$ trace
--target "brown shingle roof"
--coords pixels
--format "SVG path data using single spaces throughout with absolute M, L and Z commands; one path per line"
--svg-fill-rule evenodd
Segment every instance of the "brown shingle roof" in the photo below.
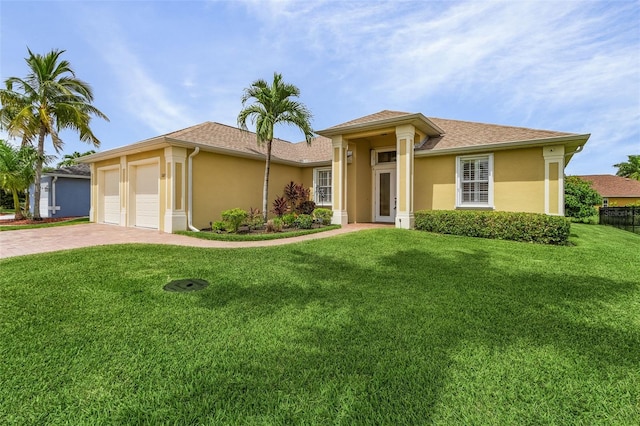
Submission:
M 592 182 L 592 187 L 603 197 L 640 197 L 640 182 L 632 179 L 613 175 L 606 174 L 604 175 L 587 175 L 577 176 L 584 180 Z
M 411 113 L 404 112 L 398 111 L 384 110 L 379 112 L 362 117 L 343 123 L 330 127 L 327 130 L 343 127 L 373 122 L 387 119 L 396 118 L 407 115 L 411 115 Z
M 515 142 L 529 143 L 557 137 L 578 136 L 570 133 L 482 123 L 436 118 L 427 118 L 422 115 L 397 111 L 384 110 L 379 112 L 355 119 L 326 129 L 328 134 L 340 134 L 342 126 L 348 132 L 360 126 L 366 127 L 370 124 L 375 127 L 377 122 L 381 122 L 385 125 L 392 125 L 396 120 L 417 120 L 418 124 L 424 124 L 427 131 L 437 131 L 438 136 L 431 136 L 415 150 L 425 153 L 443 151 L 450 149 L 458 150 L 468 148 L 472 150 L 487 145 Z M 193 144 L 234 152 L 242 155 L 265 156 L 266 147 L 257 145 L 255 133 L 241 130 L 235 127 L 213 122 L 205 122 L 193 126 L 133 144 L 135 145 L 169 141 Z M 324 136 L 318 136 L 312 139 L 312 144 L 308 146 L 305 142 L 293 143 L 280 139 L 274 139 L 272 149 L 272 157 L 275 162 L 279 160 L 298 163 L 327 163 L 331 161 L 331 139 Z M 94 161 L 107 155 L 115 155 L 126 147 L 89 156 L 88 161 Z
M 418 150 L 440 150 L 454 148 L 471 147 L 491 144 L 524 141 L 566 136 L 571 136 L 571 133 L 526 128 L 455 120 L 436 118 L 429 117 L 430 120 L 445 131 L 444 135 L 439 137 L 431 138 Z
M 206 122 L 188 128 L 166 134 L 162 136 L 171 139 L 235 151 L 240 153 L 266 155 L 266 147 L 257 145 L 256 133 L 241 130 L 237 128 L 213 122 Z M 311 146 L 305 142 L 293 143 L 277 138 L 273 140 L 272 149 L 272 158 L 303 163 L 329 161 L 331 157 L 331 139 L 320 136 L 312 139 Z

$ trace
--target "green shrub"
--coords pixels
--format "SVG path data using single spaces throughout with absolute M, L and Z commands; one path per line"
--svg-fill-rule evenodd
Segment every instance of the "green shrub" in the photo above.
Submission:
M 219 233 L 224 232 L 228 231 L 227 230 L 228 223 L 223 221 L 216 221 L 212 223 L 211 224 L 211 228 L 213 232 L 217 232 Z
M 567 244 L 570 232 L 570 222 L 567 218 L 534 213 L 491 212 L 483 211 L 464 211 L 418 211 L 415 215 L 415 228 L 419 230 L 447 234 L 476 237 L 551 244 Z
M 284 227 L 293 227 L 298 216 L 294 213 L 287 213 L 282 216 L 281 219 Z
M 313 218 L 311 215 L 305 214 L 300 214 L 295 221 L 295 225 L 297 228 L 304 229 L 311 229 L 313 224 Z
M 318 220 L 324 225 L 330 225 L 333 214 L 332 210 L 324 208 L 316 208 L 313 212 L 313 216 Z
M 260 229 L 264 225 L 264 221 L 260 209 L 250 207 L 250 209 L 248 212 L 247 217 L 244 223 L 248 226 L 250 230 L 253 229 Z
M 269 233 L 277 232 L 281 232 L 283 228 L 283 222 L 281 218 L 277 217 L 268 220 L 265 226 L 265 231 Z
M 234 233 L 237 232 L 241 224 L 244 222 L 248 215 L 247 211 L 239 208 L 236 208 L 228 210 L 222 212 L 222 219 L 229 224 L 229 230 Z

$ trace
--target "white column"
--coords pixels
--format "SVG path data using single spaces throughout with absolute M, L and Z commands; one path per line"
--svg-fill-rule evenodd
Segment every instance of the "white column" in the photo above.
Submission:
M 129 197 L 129 176 L 127 176 L 127 159 L 124 155 L 120 157 L 119 183 L 120 181 L 120 226 L 129 226 L 127 219 L 128 216 L 127 213 Z
M 185 197 L 186 149 L 179 147 L 167 147 L 164 152 L 165 162 L 165 199 L 164 232 L 169 233 L 179 230 L 187 230 L 187 219 L 185 207 Z
M 564 216 L 564 146 L 559 146 L 547 146 L 543 147 L 543 154 L 545 162 L 544 203 L 544 214 Z
M 98 209 L 96 204 L 98 201 L 97 193 L 98 181 L 97 173 L 95 163 L 90 163 L 90 202 L 89 221 L 94 223 L 98 221 L 96 215 Z
M 415 221 L 413 207 L 414 150 L 415 128 L 413 125 L 402 125 L 396 127 L 396 136 L 397 140 L 396 151 L 396 186 L 397 208 L 395 223 L 397 228 L 412 229 Z
M 347 148 L 348 144 L 346 139 L 341 135 L 332 137 L 332 202 L 333 212 L 332 223 L 344 226 L 348 223 L 347 204 Z

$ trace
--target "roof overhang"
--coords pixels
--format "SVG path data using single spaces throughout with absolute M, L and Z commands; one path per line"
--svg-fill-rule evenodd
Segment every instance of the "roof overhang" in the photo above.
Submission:
M 265 154 L 259 151 L 251 152 L 244 152 L 226 148 L 212 146 L 207 144 L 203 144 L 166 137 L 162 137 L 139 142 L 137 143 L 82 157 L 78 162 L 87 163 L 93 163 L 119 157 L 125 155 L 129 155 L 159 149 L 163 149 L 170 146 L 182 147 L 188 149 L 194 149 L 198 147 L 203 151 L 237 157 L 258 160 L 265 160 Z M 272 155 L 271 162 L 274 163 L 298 167 L 313 167 L 329 165 L 332 163 L 329 157 L 326 161 L 295 161 L 282 159 Z
M 445 134 L 443 130 L 421 113 L 415 113 L 363 123 L 333 127 L 327 129 L 316 131 L 316 133 L 329 138 L 340 135 L 347 137 L 360 137 L 363 135 L 372 135 L 378 132 L 383 132 L 391 128 L 402 125 L 413 125 L 417 131 L 424 135 L 433 137 Z
M 572 134 L 572 135 L 530 140 L 512 141 L 478 145 L 440 149 L 426 150 L 416 150 L 414 156 L 419 157 L 438 156 L 445 155 L 473 153 L 532 147 L 551 145 L 563 145 L 565 148 L 565 157 L 569 157 L 566 162 L 567 164 L 573 154 L 580 151 L 589 138 L 591 134 Z
M 69 174 L 51 173 L 43 173 L 42 176 L 45 177 L 52 177 L 63 178 L 84 179 L 90 179 L 90 175 L 73 175 Z

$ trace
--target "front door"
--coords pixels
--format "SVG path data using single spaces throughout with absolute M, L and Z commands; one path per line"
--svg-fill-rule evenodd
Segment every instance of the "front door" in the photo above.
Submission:
M 387 222 L 391 223 L 395 222 L 396 210 L 396 173 L 395 169 L 380 169 L 375 171 L 375 183 L 374 194 L 375 198 L 374 213 L 374 222 Z

